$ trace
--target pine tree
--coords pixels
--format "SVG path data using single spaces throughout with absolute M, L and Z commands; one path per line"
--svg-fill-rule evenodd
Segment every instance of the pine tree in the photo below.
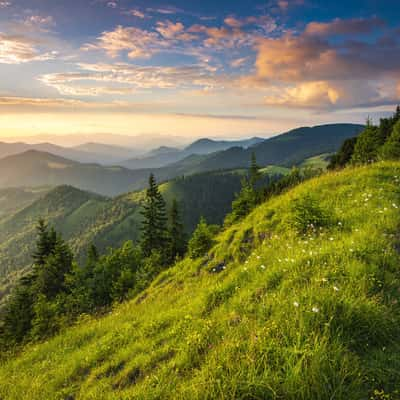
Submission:
M 66 275 L 72 271 L 72 259 L 73 261 L 72 253 L 68 246 L 61 237 L 58 237 L 53 251 L 46 259 L 44 264 L 37 271 L 37 276 L 35 282 L 35 292 L 38 294 L 43 294 L 49 299 L 53 298 L 58 294 L 65 289 L 65 283 Z
M 251 162 L 249 172 L 249 181 L 253 189 L 256 190 L 256 186 L 259 180 L 261 179 L 262 175 L 260 171 L 260 167 L 257 164 L 257 162 L 255 152 L 252 152 L 251 158 Z
M 185 253 L 187 245 L 186 240 L 183 223 L 182 223 L 177 200 L 174 198 L 170 212 L 170 224 L 169 233 L 170 255 L 170 259 L 172 262 L 178 257 L 183 257 Z
M 380 150 L 380 158 L 386 160 L 400 160 L 400 119 L 394 127 L 393 132 L 385 143 Z
M 167 250 L 167 228 L 166 205 L 157 185 L 153 174 L 151 174 L 149 178 L 149 186 L 146 192 L 145 205 L 144 203 L 142 214 L 144 218 L 142 225 L 142 240 L 141 244 L 143 252 L 145 256 L 150 256 L 153 250 L 165 254 Z
M 48 227 L 44 220 L 45 219 L 39 219 L 37 227 L 37 231 L 38 237 L 36 245 L 36 249 L 32 257 L 33 258 L 36 269 L 44 265 L 48 256 L 53 252 L 56 241 L 56 234 L 54 229 L 48 230 Z

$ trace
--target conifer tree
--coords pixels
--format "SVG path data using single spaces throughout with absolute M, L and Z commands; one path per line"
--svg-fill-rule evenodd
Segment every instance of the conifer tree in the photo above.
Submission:
M 142 242 L 141 244 L 144 256 L 150 256 L 153 250 L 165 254 L 167 247 L 167 226 L 166 207 L 165 202 L 160 192 L 153 174 L 151 174 L 149 178 L 149 186 L 146 192 L 146 198 L 142 213 L 144 219 L 142 223 Z
M 251 162 L 249 172 L 249 181 L 254 190 L 256 190 L 256 185 L 261 178 L 262 176 L 260 171 L 260 167 L 257 164 L 257 162 L 255 152 L 252 152 L 251 158 Z
M 400 159 L 400 119 L 394 127 L 393 132 L 385 143 L 380 150 L 380 158 L 386 160 L 396 160 Z
M 170 244 L 170 253 L 171 261 L 174 261 L 177 257 L 181 257 L 185 254 L 186 248 L 186 239 L 184 230 L 184 226 L 181 220 L 178 203 L 176 199 L 174 199 L 172 205 L 170 212 L 169 242 Z
M 49 230 L 47 225 L 42 217 L 38 222 L 37 229 L 38 238 L 36 245 L 36 249 L 32 257 L 33 258 L 36 269 L 44 265 L 48 256 L 53 252 L 56 241 L 56 234 L 54 229 Z
M 51 254 L 45 259 L 45 263 L 37 271 L 37 276 L 35 282 L 35 292 L 38 294 L 42 294 L 50 299 L 53 298 L 65 288 L 65 279 L 67 274 L 71 272 L 72 268 L 72 261 L 73 259 L 71 250 L 61 237 L 57 237 L 57 241 Z

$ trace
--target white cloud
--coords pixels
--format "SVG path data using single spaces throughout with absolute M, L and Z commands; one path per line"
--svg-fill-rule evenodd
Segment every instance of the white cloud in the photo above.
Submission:
M 16 35 L 8 35 L 0 32 L 0 63 L 7 64 L 18 64 L 36 61 L 43 61 L 53 59 L 57 56 L 57 52 L 41 52 L 38 48 L 39 43 L 32 39 Z

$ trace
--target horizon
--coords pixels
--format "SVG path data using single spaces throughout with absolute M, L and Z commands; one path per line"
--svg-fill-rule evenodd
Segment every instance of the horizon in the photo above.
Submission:
M 2 129 L 0 140 L 52 135 L 55 139 L 68 134 L 74 143 L 78 136 L 108 134 L 141 137 L 160 135 L 188 142 L 204 137 L 229 140 L 259 136 L 267 138 L 301 126 L 312 126 L 330 123 L 364 123 L 369 116 L 376 121 L 392 112 L 400 97 L 400 26 L 398 19 L 400 8 L 394 0 L 382 2 L 353 0 L 343 5 L 332 3 L 322 5 L 316 0 L 222 1 L 217 3 L 209 1 L 189 5 L 181 0 L 159 1 L 102 0 L 81 2 L 11 0 L 0 2 L 0 78 L 0 122 Z

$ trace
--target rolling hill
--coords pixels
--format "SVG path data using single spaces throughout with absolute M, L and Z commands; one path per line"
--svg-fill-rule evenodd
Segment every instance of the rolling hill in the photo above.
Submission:
M 135 153 L 134 151 L 126 148 L 121 148 L 114 146 L 101 145 L 94 143 L 90 143 L 72 148 L 59 146 L 51 143 L 47 143 L 29 144 L 21 142 L 11 143 L 0 142 L 0 158 L 14 155 L 32 150 L 50 153 L 57 156 L 84 163 L 98 163 L 107 165 L 117 163 Z
M 89 244 L 94 243 L 102 253 L 108 246 L 117 247 L 127 240 L 138 240 L 140 231 L 141 217 L 140 211 L 145 191 L 124 194 L 112 199 L 80 190 L 70 186 L 61 186 L 53 189 L 39 191 L 27 199 L 24 189 L 8 189 L 14 195 L 9 199 L 15 204 L 19 204 L 15 211 L 0 219 L 0 283 L 4 291 L 15 278 L 15 273 L 29 267 L 35 241 L 36 225 L 39 218 L 43 217 L 68 241 L 81 262 L 84 258 Z M 221 224 L 225 216 L 230 210 L 235 194 L 240 191 L 242 177 L 246 170 L 229 171 L 200 174 L 173 180 L 161 185 L 160 189 L 168 205 L 172 203 L 173 199 L 177 199 L 180 206 L 186 233 L 191 234 L 202 215 L 211 223 Z M 264 174 L 264 184 L 287 171 L 267 169 Z M 21 199 L 16 195 L 21 193 Z
M 44 186 L 71 185 L 84 190 L 91 191 L 104 195 L 112 196 L 133 190 L 140 189 L 145 186 L 150 171 L 133 171 L 117 166 L 102 166 L 98 164 L 83 164 L 48 153 L 30 150 L 26 152 L 4 158 L 0 160 L 0 188 L 13 187 L 27 187 Z
M 182 149 L 167 147 L 161 147 L 150 152 L 140 157 L 124 161 L 118 164 L 130 169 L 155 168 L 159 168 L 179 161 L 191 155 L 201 155 L 213 153 L 225 150 L 234 147 L 240 147 L 247 148 L 263 141 L 264 139 L 255 137 L 250 139 L 235 141 L 220 141 L 208 139 L 200 139 L 181 150 Z
M 242 222 L 221 233 L 206 258 L 193 260 L 188 258 L 160 274 L 146 291 L 130 301 L 118 306 L 105 316 L 82 318 L 78 324 L 41 343 L 30 346 L 0 366 L 0 397 L 8 400 L 85 399 L 274 399 L 297 400 L 324 399 L 356 400 L 363 399 L 397 399 L 399 394 L 400 368 L 400 285 L 398 228 L 400 221 L 398 210 L 400 195 L 399 185 L 400 163 L 380 163 L 328 174 L 302 184 L 292 190 L 261 205 Z M 301 231 L 299 224 L 307 224 L 304 208 L 318 220 L 320 229 Z
M 321 125 L 313 128 L 301 128 L 258 143 L 248 148 L 234 147 L 221 151 L 209 154 L 191 155 L 178 162 L 159 168 L 149 168 L 132 170 L 118 166 L 104 166 L 97 164 L 84 164 L 49 153 L 32 150 L 19 154 L 0 159 L 0 188 L 13 187 L 23 187 L 69 185 L 85 190 L 108 196 L 113 196 L 136 190 L 141 190 L 146 186 L 149 174 L 153 171 L 158 181 L 163 182 L 181 176 L 186 176 L 198 173 L 241 168 L 247 168 L 253 151 L 256 153 L 258 164 L 262 166 L 273 165 L 288 167 L 298 164 L 311 157 L 336 151 L 344 139 L 356 135 L 363 126 L 350 124 Z M 205 150 L 205 143 L 200 143 L 198 151 Z M 223 146 L 229 142 L 222 142 Z
M 233 147 L 223 151 L 206 155 L 192 155 L 181 161 L 167 167 L 168 169 L 176 171 L 186 171 L 186 173 L 195 173 L 223 169 L 247 167 L 251 158 L 251 152 L 255 153 L 259 164 L 263 166 L 268 165 L 293 166 L 301 163 L 306 159 L 326 153 L 332 153 L 338 150 L 344 140 L 358 135 L 365 126 L 350 124 L 332 124 L 312 127 L 307 127 L 299 128 L 261 142 L 246 149 L 239 147 Z

